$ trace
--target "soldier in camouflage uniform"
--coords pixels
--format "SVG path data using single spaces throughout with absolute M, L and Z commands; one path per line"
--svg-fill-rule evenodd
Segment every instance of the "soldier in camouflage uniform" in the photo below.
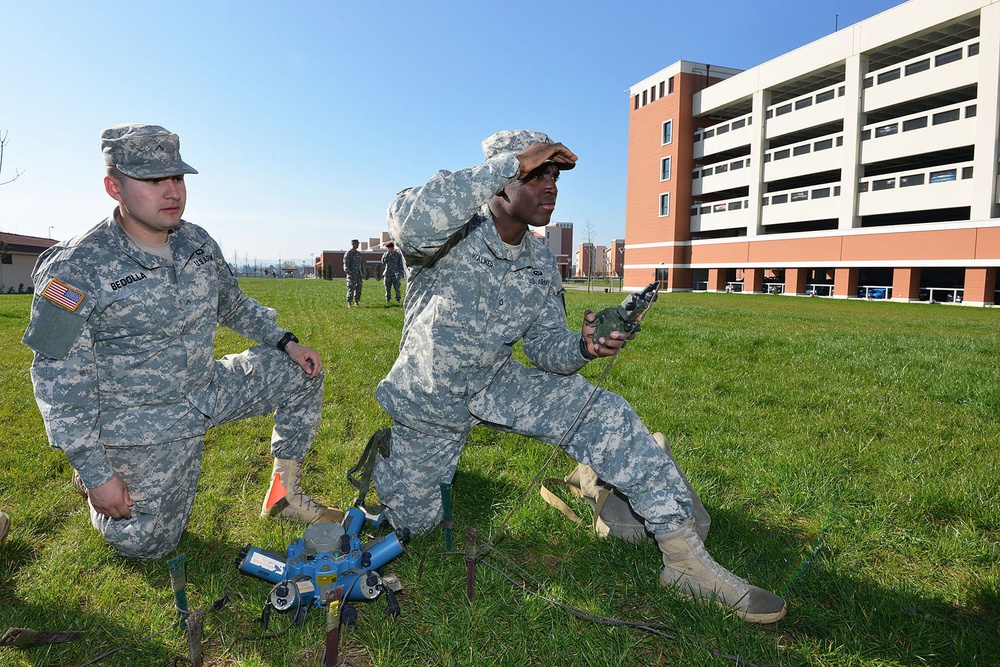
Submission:
M 261 508 L 264 515 L 278 513 L 303 521 L 338 520 L 342 515 L 304 496 L 299 485 L 301 463 L 319 425 L 323 386 L 321 357 L 276 324 L 275 312 L 243 294 L 216 242 L 201 228 L 181 219 L 187 198 L 183 175 L 198 173 L 180 159 L 178 136 L 153 125 L 118 125 L 102 132 L 102 147 L 107 168 L 106 192 L 119 203 L 110 217 L 80 236 L 53 246 L 39 256 L 33 275 L 37 287 L 24 343 L 35 352 L 30 374 L 50 444 L 68 455 L 77 485 L 88 497 L 92 522 L 109 544 L 128 558 L 160 558 L 176 547 L 192 509 L 200 469 L 203 438 L 208 428 L 225 422 L 274 412 L 272 488 L 266 498 L 280 497 L 280 485 L 288 492 L 283 502 Z M 242 353 L 214 360 L 214 336 L 219 324 L 261 344 Z
M 355 239 L 351 241 L 352 249 L 346 252 L 344 256 L 343 263 L 345 273 L 347 280 L 347 303 L 350 308 L 351 305 L 360 306 L 360 300 L 364 276 L 364 260 L 362 254 L 358 251 L 359 241 Z
M 404 327 L 398 359 L 375 393 L 393 420 L 389 456 L 376 458 L 373 482 L 393 526 L 419 532 L 430 530 L 443 520 L 439 484 L 450 482 L 470 429 L 478 424 L 563 445 L 564 451 L 625 493 L 661 549 L 664 565 L 660 582 L 688 594 L 733 606 L 747 620 L 766 623 L 778 620 L 786 612 L 782 598 L 748 584 L 720 566 L 707 554 L 694 526 L 691 497 L 676 466 L 624 398 L 594 387 L 577 372 L 591 359 L 612 355 L 630 336 L 619 332 L 594 341 L 593 312 L 587 311 L 581 332 L 568 331 L 560 277 L 553 255 L 528 229 L 548 224 L 555 206 L 559 172 L 573 167 L 577 158 L 571 151 L 540 133 L 522 130 L 497 132 L 483 142 L 485 163 L 455 172 L 439 171 L 424 185 L 401 192 L 387 211 L 389 231 L 410 267 Z M 533 367 L 525 367 L 512 357 L 512 347 L 519 339 Z
M 389 241 L 386 245 L 387 251 L 382 255 L 381 262 L 384 268 L 384 273 L 383 277 L 385 289 L 385 297 L 386 303 L 390 303 L 391 288 L 395 288 L 395 298 L 398 303 L 401 299 L 400 294 L 401 280 L 404 270 L 404 266 L 402 254 L 396 250 L 393 242 Z

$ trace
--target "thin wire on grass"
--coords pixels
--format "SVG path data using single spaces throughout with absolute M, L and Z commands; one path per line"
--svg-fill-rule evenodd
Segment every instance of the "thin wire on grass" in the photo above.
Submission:
M 484 565 L 494 571 L 527 594 L 533 595 L 582 619 L 611 627 L 630 627 L 679 643 L 685 641 L 708 652 L 714 656 L 737 665 L 743 665 L 747 667 L 781 667 L 781 664 L 761 663 L 751 662 L 737 655 L 731 655 L 708 645 L 689 634 L 683 633 L 663 623 L 630 621 L 602 615 L 570 605 L 560 600 L 540 581 L 528 572 L 520 565 L 494 547 L 490 547 L 489 551 L 497 555 L 517 571 L 522 577 L 537 586 L 537 590 L 531 590 L 523 580 L 519 581 L 499 567 L 482 560 L 478 560 Z M 461 552 L 451 552 L 452 555 L 465 555 Z
M 814 542 L 809 552 L 786 584 L 781 590 L 779 594 L 781 597 L 785 597 L 786 593 L 793 587 L 800 576 L 806 571 L 825 542 L 825 536 L 831 527 L 833 515 L 838 503 L 835 498 L 829 509 L 823 525 Z

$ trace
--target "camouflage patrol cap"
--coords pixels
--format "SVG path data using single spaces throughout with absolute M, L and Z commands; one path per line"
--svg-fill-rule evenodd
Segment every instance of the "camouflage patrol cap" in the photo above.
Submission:
M 115 167 L 127 176 L 138 179 L 153 179 L 188 174 L 198 174 L 197 170 L 181 160 L 179 145 L 179 137 L 160 126 L 144 124 L 122 124 L 105 129 L 101 136 L 102 150 L 106 165 Z
M 535 143 L 555 143 L 545 134 L 540 132 L 527 130 L 506 130 L 497 132 L 483 140 L 482 147 L 485 158 L 489 159 L 503 153 L 519 153 Z M 575 163 L 565 163 L 553 162 L 561 170 L 567 170 L 575 167 Z

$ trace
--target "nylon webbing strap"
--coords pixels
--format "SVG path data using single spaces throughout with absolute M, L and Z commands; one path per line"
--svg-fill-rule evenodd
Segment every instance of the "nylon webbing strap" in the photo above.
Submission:
M 379 514 L 386 509 L 382 504 L 366 505 L 366 498 L 371 486 L 371 482 L 374 466 L 378 455 L 388 458 L 390 450 L 390 437 L 391 429 L 381 429 L 373 434 L 369 440 L 357 464 L 347 471 L 347 481 L 358 490 L 358 497 L 354 505 L 373 515 Z M 360 478 L 356 477 L 360 471 Z
M 598 520 L 603 509 L 612 492 L 609 487 L 602 485 L 598 488 L 596 497 L 591 497 L 585 494 L 580 485 L 579 466 L 565 478 L 548 478 L 540 485 L 540 494 L 543 499 L 573 522 L 582 524 L 586 523 L 570 506 L 547 487 L 559 488 L 567 490 L 576 496 L 582 498 L 590 505 L 593 512 L 591 524 L 592 528 L 600 534 L 598 527 Z

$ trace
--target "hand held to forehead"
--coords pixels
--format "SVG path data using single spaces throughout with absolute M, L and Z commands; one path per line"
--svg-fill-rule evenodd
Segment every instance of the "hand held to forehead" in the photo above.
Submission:
M 577 161 L 578 157 L 561 143 L 549 143 L 539 142 L 531 145 L 516 155 L 520 165 L 520 171 L 519 178 L 523 178 L 539 167 L 547 162 L 572 165 Z

